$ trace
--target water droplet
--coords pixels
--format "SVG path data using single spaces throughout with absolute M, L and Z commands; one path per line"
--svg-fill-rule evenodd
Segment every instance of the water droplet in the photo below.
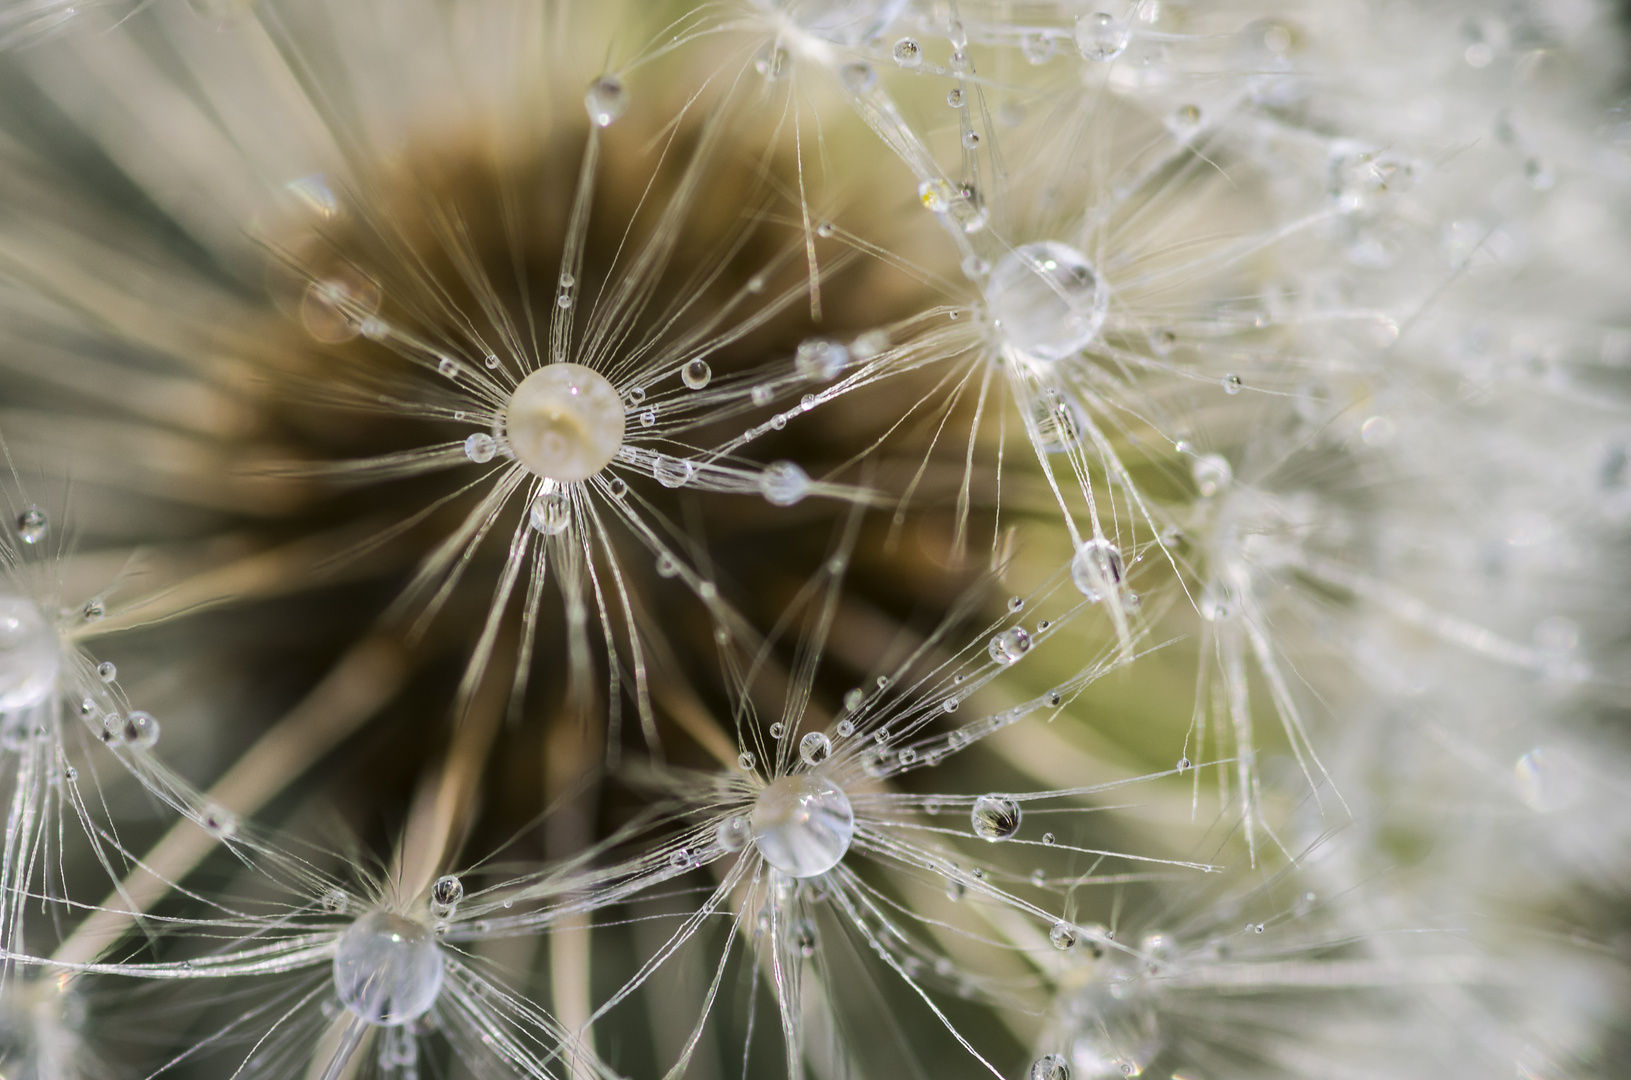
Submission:
M 1196 458 L 1190 468 L 1201 497 L 1210 497 L 1229 485 L 1232 480 L 1232 469 L 1227 459 L 1217 454 L 1207 454 Z
M 960 703 L 958 697 L 952 696 L 943 700 L 942 705 L 942 709 L 946 714 L 954 713 L 959 707 Z
M 1044 64 L 1053 59 L 1053 55 L 1058 46 L 1053 36 L 1045 30 L 1037 30 L 1019 39 L 1019 50 L 1027 60 L 1034 64 Z
M 979 134 L 971 130 L 963 133 L 961 138 L 961 142 L 964 148 L 972 150 L 977 148 L 981 142 Z
M 756 56 L 754 62 L 755 70 L 768 81 L 777 81 L 787 73 L 790 62 L 789 54 L 785 48 L 773 43 L 762 48 Z
M 946 213 L 950 208 L 956 194 L 950 183 L 943 179 L 932 179 L 920 183 L 918 190 L 919 201 L 927 209 L 938 214 Z
M 1028 880 L 1035 887 L 1044 887 L 1047 881 L 1045 872 L 1040 868 L 1035 868 L 1031 873 Z
M 946 102 L 951 108 L 961 109 L 965 101 L 965 95 L 961 88 L 954 88 L 949 90 L 946 96 Z
M 655 479 L 666 488 L 679 488 L 691 480 L 695 473 L 695 465 L 691 461 L 658 454 L 655 459 L 653 469 Z
M 658 555 L 655 567 L 658 575 L 663 578 L 670 579 L 677 576 L 680 568 L 678 564 L 669 553 L 665 552 Z
M 846 719 L 838 722 L 836 726 L 836 732 L 841 737 L 849 737 L 854 734 L 855 726 L 852 721 Z
M 846 89 L 855 94 L 863 94 L 873 90 L 877 83 L 877 75 L 871 64 L 863 62 L 851 62 L 840 67 L 840 79 Z
M 443 357 L 438 362 L 438 369 L 439 373 L 448 378 L 455 379 L 459 376 L 461 369 L 459 364 L 451 358 Z
M 1019 803 L 1010 797 L 997 795 L 986 795 L 976 799 L 971 810 L 971 821 L 975 835 L 992 842 L 1010 839 L 1019 831 L 1022 813 Z
M 898 758 L 902 766 L 910 766 L 916 762 L 918 755 L 916 749 L 907 746 L 899 751 Z
M 801 879 L 822 874 L 836 866 L 850 847 L 854 830 L 853 810 L 845 793 L 829 780 L 815 773 L 788 775 L 771 783 L 759 795 L 752 813 L 753 840 L 760 853 L 773 868 Z
M 787 423 L 787 417 L 784 413 L 773 416 L 770 422 L 771 427 L 776 430 L 781 430 L 785 428 Z
M 608 481 L 607 488 L 609 493 L 612 498 L 621 500 L 626 496 L 628 489 L 626 481 L 619 477 L 614 477 Z
M 463 449 L 467 458 L 473 462 L 480 464 L 484 464 L 492 460 L 496 452 L 496 442 L 492 436 L 485 433 L 474 433 L 466 438 L 463 445 Z
M 916 68 L 922 63 L 922 49 L 918 42 L 910 38 L 901 38 L 893 45 L 892 54 L 894 59 L 898 65 L 904 68 Z
M 1073 584 L 1089 602 L 1098 602 L 1109 595 L 1122 584 L 1124 569 L 1121 554 L 1116 546 L 1106 539 L 1094 538 L 1082 543 L 1072 560 L 1070 571 Z
M 623 443 L 625 431 L 624 407 L 618 392 L 603 376 L 579 364 L 551 363 L 528 375 L 512 393 L 505 420 L 508 439 L 517 459 L 535 475 L 561 482 L 583 481 L 601 470 L 615 457 Z
M 1108 61 L 1120 55 L 1127 45 L 1128 31 L 1126 24 L 1108 13 L 1100 12 L 1079 17 L 1075 24 L 1074 36 L 1079 49 L 1085 58 L 1096 61 Z
M 110 661 L 104 661 L 97 666 L 96 671 L 99 678 L 105 683 L 112 683 L 117 677 L 117 669 L 115 664 Z
M 85 622 L 98 622 L 106 616 L 106 607 L 104 601 L 100 598 L 93 598 L 85 602 L 81 609 L 81 616 Z
M 48 534 L 49 524 L 47 516 L 39 507 L 31 506 L 18 515 L 15 523 L 17 535 L 22 542 L 32 545 L 42 540 Z
M 1044 846 L 1052 846 L 1057 842 L 1055 834 L 1046 831 L 1042 836 L 1041 841 Z
M 1026 653 L 1031 647 L 1030 635 L 1021 627 L 1013 627 L 994 636 L 989 643 L 989 653 L 992 659 L 998 663 L 1006 665 L 1014 663 Z
M 545 535 L 553 536 L 560 535 L 568 529 L 571 523 L 571 508 L 570 501 L 564 493 L 559 491 L 549 491 L 538 494 L 532 501 L 529 513 L 529 521 L 532 528 Z
M 1231 395 L 1237 394 L 1243 389 L 1244 385 L 1242 378 L 1237 374 L 1230 373 L 1222 378 L 1221 384 L 1225 392 Z
M 691 864 L 691 857 L 689 851 L 684 848 L 680 848 L 670 853 L 668 860 L 670 867 L 676 869 L 685 869 Z
M 863 703 L 865 698 L 865 692 L 858 687 L 846 692 L 843 699 L 844 707 L 848 710 L 853 712 L 859 709 Z
M 1036 1059 L 1032 1064 L 1029 1075 L 1031 1080 L 1071 1080 L 1072 1074 L 1068 1060 L 1062 1055 L 1049 1054 Z
M 744 751 L 739 754 L 737 761 L 738 766 L 744 771 L 751 771 L 756 766 L 756 755 L 750 751 Z
M 694 359 L 684 365 L 681 374 L 682 380 L 687 387 L 694 390 L 700 390 L 708 385 L 712 374 L 710 366 L 704 361 L 700 359 Z
M 1016 613 L 1022 610 L 1024 606 L 1024 601 L 1022 597 L 1018 596 L 1012 596 L 1007 603 L 1007 608 L 1009 612 Z
M 628 104 L 627 92 L 621 80 L 611 75 L 602 75 L 589 84 L 584 97 L 585 108 L 592 123 L 601 128 L 606 128 L 622 115 Z
M 804 470 L 794 462 L 785 461 L 772 462 L 759 477 L 759 488 L 766 501 L 777 506 L 788 506 L 798 503 L 809 493 L 811 482 Z
M 16 596 L 0 598 L 0 711 L 24 710 L 40 704 L 55 694 L 61 663 L 61 652 L 57 634 L 38 607 L 28 600 Z
M 657 417 L 656 409 L 646 409 L 641 412 L 638 417 L 639 422 L 642 427 L 649 428 L 655 424 Z
M 451 917 L 454 911 L 459 905 L 459 901 L 464 899 L 464 883 L 451 874 L 444 874 L 432 883 L 430 889 L 430 914 L 436 918 L 443 919 Z
M 1061 951 L 1066 951 L 1074 947 L 1079 937 L 1079 933 L 1075 925 L 1062 920 L 1055 923 L 1049 932 L 1050 943 L 1057 949 Z
M 809 732 L 802 737 L 799 744 L 800 759 L 808 766 L 817 766 L 827 760 L 832 751 L 832 745 L 829 737 L 820 732 Z
M 626 395 L 627 400 L 631 406 L 637 406 L 641 404 L 645 401 L 647 395 L 645 389 L 641 386 L 633 386 L 628 391 Z
M 331 887 L 325 891 L 320 901 L 324 910 L 331 913 L 340 913 L 345 911 L 348 905 L 348 898 L 346 893 L 338 887 Z
M 1078 250 L 1053 240 L 1023 244 L 998 260 L 985 289 L 990 313 L 1010 345 L 1031 360 L 1054 362 L 1079 352 L 1094 339 L 1106 319 L 1109 290 L 1090 262 Z
M 1062 694 L 1058 691 L 1050 691 L 1045 698 L 1047 704 L 1051 707 L 1058 707 L 1062 702 Z
M 801 957 L 806 958 L 812 957 L 819 947 L 819 936 L 813 923 L 807 919 L 799 919 L 794 923 L 792 938 L 794 948 Z
M 1193 765 L 1186 756 L 1177 760 L 1176 767 L 1177 772 L 1181 775 L 1188 771 Z
M 160 726 L 157 720 L 148 713 L 138 710 L 130 713 L 124 720 L 122 732 L 124 742 L 128 745 L 141 749 L 149 749 L 158 743 L 160 732 Z
M 380 910 L 358 919 L 340 938 L 333 961 L 333 979 L 339 999 L 354 1016 L 373 1026 L 394 1026 L 414 1020 L 432 1008 L 443 982 L 443 956 L 430 930 L 419 922 Z
M 238 823 L 236 815 L 218 805 L 204 809 L 202 817 L 202 825 L 208 833 L 218 839 L 228 839 L 236 834 Z
M 795 367 L 800 376 L 810 382 L 825 382 L 837 377 L 844 369 L 850 358 L 849 351 L 842 343 L 826 337 L 810 337 L 801 342 L 797 348 L 795 356 Z

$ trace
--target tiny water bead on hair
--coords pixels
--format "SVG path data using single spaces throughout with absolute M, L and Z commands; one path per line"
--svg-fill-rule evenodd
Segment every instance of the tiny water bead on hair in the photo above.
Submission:
M 782 777 L 768 785 L 759 795 L 751 815 L 752 839 L 759 852 L 772 867 L 799 879 L 823 874 L 838 864 L 850 847 L 854 832 L 854 813 L 847 795 L 832 782 L 817 774 L 796 774 Z
M 1025 243 L 1002 257 L 992 270 L 986 286 L 986 296 L 992 318 L 997 323 L 1006 342 L 1025 357 L 1042 362 L 1055 362 L 1074 354 L 1092 342 L 1105 321 L 1108 303 L 1108 288 L 1089 260 L 1074 248 L 1056 241 Z
M 386 911 L 376 911 L 360 918 L 340 937 L 333 963 L 333 980 L 339 999 L 350 1012 L 365 1023 L 378 1026 L 401 1025 L 426 1013 L 434 1003 L 443 983 L 444 959 L 429 928 L 418 922 Z
M 0 596 L 0 712 L 30 708 L 44 702 L 55 690 L 61 665 L 60 645 L 55 629 L 31 601 L 16 596 Z
M 1010 797 L 999 795 L 987 795 L 976 798 L 971 811 L 971 825 L 976 835 L 986 840 L 994 842 L 1012 838 L 1020 828 L 1022 813 L 1019 803 Z
M 608 380 L 585 366 L 569 363 L 552 363 L 523 378 L 511 397 L 505 417 L 506 435 L 516 458 L 536 475 L 565 483 L 585 480 L 609 464 L 623 445 L 625 430 L 624 403 Z

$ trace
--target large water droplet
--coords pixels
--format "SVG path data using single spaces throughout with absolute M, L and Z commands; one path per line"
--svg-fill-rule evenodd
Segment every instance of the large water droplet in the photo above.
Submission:
M 971 813 L 971 824 L 976 835 L 986 840 L 994 842 L 1012 838 L 1019 830 L 1022 814 L 1019 803 L 1010 797 L 999 795 L 987 795 L 976 798 Z
M 742 851 L 752 839 L 752 829 L 747 817 L 740 815 L 733 815 L 720 822 L 716 831 L 716 837 L 721 849 L 730 852 Z
M 759 479 L 760 491 L 766 500 L 775 506 L 790 506 L 800 501 L 809 493 L 810 479 L 801 467 L 790 461 L 777 461 L 766 467 Z
M 382 1026 L 403 1024 L 425 1014 L 434 1003 L 443 982 L 443 957 L 430 930 L 419 922 L 380 910 L 358 920 L 340 937 L 333 963 L 333 979 L 339 999 L 352 1014 L 368 1024 Z
M 1004 665 L 1013 664 L 1031 648 L 1031 637 L 1023 628 L 1014 627 L 994 636 L 989 643 L 989 653 L 993 660 Z
M 1095 538 L 1084 542 L 1073 557 L 1070 571 L 1073 584 L 1087 600 L 1096 602 L 1112 594 L 1122 581 L 1124 569 L 1119 549 L 1106 539 Z
M 659 454 L 654 461 L 653 470 L 655 479 L 666 488 L 678 488 L 690 481 L 695 472 L 695 465 L 692 461 Z
M 565 494 L 559 491 L 542 492 L 533 500 L 529 512 L 529 521 L 532 527 L 541 533 L 552 536 L 561 534 L 567 530 L 571 521 L 570 501 Z
M 598 472 L 614 458 L 623 443 L 625 431 L 624 406 L 617 392 L 604 377 L 582 365 L 553 362 L 527 376 L 513 392 L 506 414 L 506 430 L 510 444 L 518 460 L 536 475 L 564 482 L 582 481 Z
M 689 389 L 698 390 L 706 387 L 711 379 L 712 372 L 707 362 L 700 359 L 694 359 L 683 366 L 681 372 L 682 381 Z
M 584 99 L 586 110 L 592 123 L 601 128 L 607 127 L 623 114 L 628 104 L 627 92 L 621 81 L 613 75 L 603 75 L 592 82 L 586 91 Z
M 823 762 L 831 755 L 832 745 L 829 737 L 820 732 L 809 732 L 801 738 L 799 745 L 800 757 L 807 766 L 816 766 Z
M 1105 321 L 1109 292 L 1095 269 L 1080 252 L 1062 243 L 1045 241 L 1024 244 L 1000 258 L 988 279 L 986 293 L 990 311 L 1010 345 L 1029 358 L 1049 363 L 1076 353 L 1092 341 Z
M 1071 1069 L 1068 1061 L 1063 1055 L 1049 1054 L 1036 1059 L 1032 1064 L 1029 1075 L 1031 1080 L 1071 1080 Z
M 122 734 L 124 742 L 130 746 L 141 749 L 150 749 L 158 742 L 160 734 L 160 726 L 157 720 L 144 711 L 137 710 L 131 712 L 124 718 Z
M 19 514 L 16 520 L 16 531 L 20 540 L 28 545 L 36 544 L 46 537 L 50 525 L 47 516 L 40 508 L 31 506 Z
M 901 38 L 894 45 L 892 49 L 892 55 L 898 65 L 904 68 L 916 68 L 922 63 L 922 49 L 918 42 L 911 38 Z
M 479 464 L 490 462 L 496 454 L 496 443 L 491 435 L 477 432 L 467 437 L 463 445 L 465 455 L 472 461 Z
M 24 709 L 40 704 L 54 692 L 61 662 L 57 633 L 33 603 L 20 597 L 0 597 L 0 711 Z
M 822 874 L 838 864 L 851 845 L 854 829 L 853 809 L 845 793 L 828 779 L 812 774 L 783 776 L 765 788 L 756 801 L 751 820 L 754 843 L 767 862 L 776 869 L 799 879 Z
M 436 880 L 431 887 L 429 902 L 431 914 L 440 920 L 450 917 L 464 896 L 465 891 L 461 879 L 452 875 L 444 875 Z
M 1077 45 L 1085 58 L 1096 61 L 1105 61 L 1113 59 L 1125 49 L 1128 39 L 1128 29 L 1125 23 L 1108 13 L 1099 12 L 1078 17 L 1075 26 L 1074 35 Z

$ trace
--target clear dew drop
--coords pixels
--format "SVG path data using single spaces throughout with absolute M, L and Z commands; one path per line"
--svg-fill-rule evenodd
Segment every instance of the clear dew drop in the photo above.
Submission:
M 1054 56 L 1056 51 L 1056 40 L 1052 33 L 1043 31 L 1026 33 L 1021 40 L 1021 53 L 1031 65 L 1042 65 Z
M 484 433 L 473 433 L 464 440 L 463 449 L 465 456 L 474 463 L 483 464 L 491 461 L 495 456 L 497 447 L 496 442 L 491 435 Z
M 49 521 L 43 510 L 36 506 L 31 506 L 20 513 L 16 519 L 15 526 L 18 537 L 23 543 L 31 545 L 37 544 L 46 537 L 49 529 Z
M 1069 1062 L 1065 1056 L 1057 1054 L 1049 1054 L 1038 1058 L 1032 1063 L 1029 1074 L 1029 1080 L 1071 1080 L 1072 1074 Z
M 943 179 L 932 179 L 921 182 L 917 188 L 919 200 L 925 208 L 937 214 L 943 214 L 949 211 L 957 194 L 951 184 Z
M 593 81 L 586 90 L 584 100 L 586 111 L 592 123 L 601 128 L 606 128 L 623 114 L 628 104 L 627 92 L 621 80 L 611 75 L 603 75 Z
M 681 377 L 685 386 L 693 390 L 699 390 L 704 388 L 709 384 L 712 374 L 710 364 L 700 359 L 695 359 L 686 363 L 681 370 Z
M 627 495 L 628 487 L 626 481 L 619 477 L 614 477 L 607 482 L 607 490 L 612 498 L 621 500 Z
M 838 864 L 850 847 L 854 831 L 854 814 L 849 800 L 841 789 L 821 775 L 805 773 L 785 776 L 771 783 L 759 795 L 751 815 L 753 840 L 759 852 L 773 868 L 799 879 L 823 874 Z
M 1072 560 L 1070 570 L 1072 581 L 1079 592 L 1090 602 L 1097 602 L 1112 594 L 1123 582 L 1124 567 L 1119 549 L 1107 539 L 1095 538 L 1086 541 L 1080 546 Z
M 620 395 L 603 376 L 580 364 L 550 363 L 527 376 L 512 393 L 505 417 L 506 434 L 518 461 L 538 476 L 569 483 L 586 479 L 604 468 L 622 447 L 625 433 L 625 413 Z
M 434 918 L 445 919 L 451 916 L 465 895 L 463 883 L 456 875 L 445 875 L 440 877 L 432 884 L 429 897 L 430 910 Z
M 756 764 L 756 755 L 749 751 L 745 751 L 739 754 L 737 761 L 738 766 L 744 771 L 750 771 L 754 769 Z
M 147 712 L 136 710 L 124 718 L 122 733 L 123 740 L 127 745 L 140 749 L 149 749 L 157 744 L 160 734 L 160 724 Z
M 1075 925 L 1067 921 L 1061 920 L 1053 925 L 1049 932 L 1049 939 L 1054 948 L 1060 951 L 1068 951 L 1075 946 L 1079 938 L 1079 932 Z
M 340 1001 L 357 1019 L 374 1026 L 395 1026 L 417 1019 L 432 1007 L 441 988 L 444 974 L 444 959 L 429 928 L 413 920 L 381 910 L 358 919 L 339 939 L 333 963 L 333 981 Z
M 784 460 L 771 463 L 761 474 L 758 482 L 760 491 L 766 501 L 776 506 L 788 506 L 798 503 L 809 493 L 811 482 L 804 470 L 794 462 Z
M 668 861 L 670 867 L 677 870 L 683 870 L 691 865 L 691 856 L 688 850 L 684 848 L 679 848 L 669 854 Z
M 1022 814 L 1019 803 L 1010 797 L 998 795 L 986 795 L 976 799 L 971 810 L 971 822 L 975 835 L 992 842 L 1002 841 L 1012 838 L 1019 830 Z
M 461 368 L 458 362 L 448 357 L 442 357 L 438 362 L 438 372 L 445 377 L 452 379 L 456 379 L 461 372 Z
M 54 694 L 61 665 L 61 656 L 57 634 L 38 607 L 28 600 L 16 596 L 0 598 L 0 711 L 25 709 L 39 704 Z
M 1201 497 L 1211 497 L 1231 483 L 1232 479 L 1232 469 L 1227 459 L 1217 454 L 1207 454 L 1196 458 L 1191 466 L 1191 471 Z
M 627 392 L 626 399 L 631 406 L 640 406 L 646 399 L 646 392 L 643 386 L 632 386 Z
M 97 666 L 96 671 L 99 678 L 105 683 L 111 683 L 117 679 L 117 669 L 115 664 L 110 661 L 104 661 Z
M 1181 757 L 1176 764 L 1176 770 L 1179 775 L 1186 773 L 1193 765 L 1187 757 Z
M 201 822 L 206 832 L 217 839 L 224 840 L 229 839 L 237 833 L 238 821 L 236 815 L 222 807 L 212 806 L 203 811 Z
M 892 55 L 896 63 L 903 68 L 917 68 L 922 62 L 923 56 L 921 47 L 917 41 L 908 37 L 904 37 L 896 41 L 892 49 Z
M 1232 373 L 1224 376 L 1221 381 L 1222 387 L 1227 394 L 1234 395 L 1240 393 L 1244 386 L 1241 376 Z
M 803 958 L 811 958 L 819 947 L 819 936 L 815 926 L 810 920 L 801 918 L 794 923 L 792 934 L 792 940 L 795 951 Z
M 918 755 L 916 750 L 910 746 L 899 750 L 898 759 L 902 766 L 910 766 L 916 762 Z
M 716 830 L 716 838 L 720 847 L 727 852 L 738 852 L 744 849 L 752 839 L 752 829 L 748 818 L 742 815 L 733 815 L 720 822 Z
M 837 734 L 841 737 L 849 737 L 853 735 L 855 731 L 855 724 L 851 721 L 846 719 L 838 722 L 836 729 Z
M 101 598 L 92 598 L 84 603 L 81 609 L 81 618 L 87 622 L 96 622 L 106 617 L 106 604 Z
M 960 109 L 964 106 L 965 100 L 965 95 L 962 89 L 958 88 L 954 88 L 949 90 L 946 96 L 947 105 L 955 109 Z
M 1000 664 L 1007 665 L 1013 664 L 1031 648 L 1031 638 L 1027 631 L 1019 627 L 1013 627 L 994 636 L 989 643 L 989 653 L 992 659 Z
M 679 566 L 672 556 L 665 552 L 657 557 L 655 568 L 658 576 L 670 580 L 679 574 Z
M 800 757 L 804 764 L 812 767 L 822 764 L 831 756 L 832 746 L 829 737 L 820 732 L 809 732 L 802 737 L 799 743 Z
M 340 913 L 345 911 L 348 905 L 347 894 L 340 887 L 331 887 L 324 892 L 320 901 L 323 910 L 330 913 Z
M 840 67 L 840 79 L 845 88 L 852 93 L 863 94 L 873 90 L 877 83 L 877 74 L 871 64 L 863 62 L 851 62 Z
M 1046 846 L 1053 846 L 1057 841 L 1056 835 L 1050 832 L 1043 833 L 1041 840 L 1042 844 Z
M 1106 319 L 1109 290 L 1091 263 L 1076 249 L 1052 240 L 1021 245 L 998 260 L 987 282 L 986 295 L 990 312 L 1010 346 L 1030 359 L 1046 363 L 1072 356 L 1093 341 Z
M 779 740 L 786 734 L 786 725 L 782 722 L 778 721 L 771 724 L 769 729 L 769 733 L 772 739 Z
M 963 132 L 961 139 L 962 146 L 966 149 L 972 150 L 977 149 L 981 141 L 980 137 L 977 132 L 971 131 Z
M 532 528 L 545 535 L 554 536 L 564 533 L 569 527 L 571 520 L 571 512 L 570 501 L 566 495 L 559 491 L 542 492 L 534 498 L 529 509 L 529 522 Z
M 657 414 L 655 409 L 645 409 L 639 414 L 638 419 L 641 426 L 645 428 L 651 428 L 656 422 Z
M 1094 61 L 1109 61 L 1120 55 L 1127 45 L 1129 30 L 1123 21 L 1107 13 L 1099 12 L 1080 16 L 1075 22 L 1074 37 L 1078 47 L 1084 57 Z
M 658 454 L 653 464 L 653 473 L 656 480 L 665 487 L 673 489 L 682 487 L 692 479 L 696 470 L 695 464 L 688 460 Z
M 849 350 L 841 343 L 830 338 L 820 337 L 810 337 L 802 341 L 797 348 L 795 356 L 795 368 L 801 377 L 812 382 L 824 382 L 833 379 L 843 371 L 850 358 Z

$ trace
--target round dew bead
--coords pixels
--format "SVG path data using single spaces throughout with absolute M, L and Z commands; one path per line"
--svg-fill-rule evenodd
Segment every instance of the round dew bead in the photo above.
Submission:
M 835 867 L 850 847 L 854 831 L 854 811 L 845 793 L 831 781 L 815 774 L 794 774 L 775 780 L 760 793 L 751 815 L 752 839 L 760 854 L 775 869 L 798 878 L 817 876 Z
M 1109 290 L 1093 266 L 1079 251 L 1063 243 L 1044 241 L 1021 245 L 1000 259 L 990 273 L 986 287 L 988 306 L 1006 341 L 1021 354 L 1035 361 L 1054 362 L 1077 353 L 1094 339 L 1105 322 Z
M 528 375 L 513 392 L 506 414 L 506 434 L 517 459 L 536 475 L 565 483 L 585 480 L 609 464 L 623 444 L 625 429 L 624 405 L 616 390 L 603 376 L 581 365 L 554 362 Z
M 340 937 L 333 963 L 333 979 L 340 1001 L 350 1012 L 365 1023 L 378 1026 L 397 1026 L 420 1017 L 432 1007 L 440 990 L 444 974 L 444 959 L 429 928 L 418 922 L 389 912 L 377 911 L 358 919 Z

